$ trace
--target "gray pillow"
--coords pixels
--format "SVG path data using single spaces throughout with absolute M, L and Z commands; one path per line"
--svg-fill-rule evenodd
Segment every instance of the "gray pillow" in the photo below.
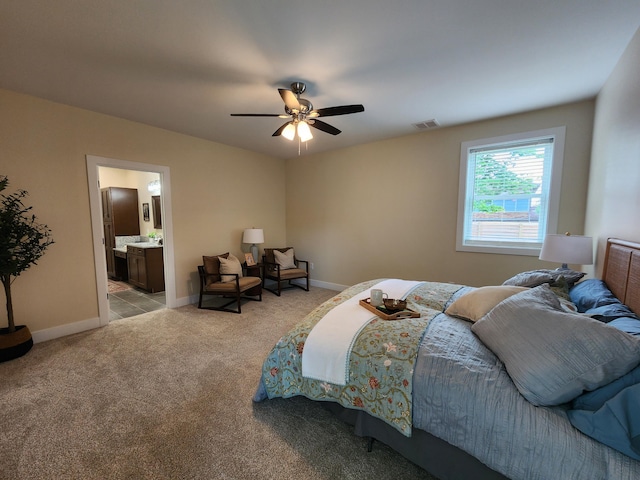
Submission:
M 500 358 L 521 394 L 534 405 L 556 405 L 570 401 L 585 390 L 590 391 L 611 382 L 625 374 L 640 363 L 640 339 L 582 315 L 569 313 L 562 309 L 558 299 L 547 284 L 510 296 L 470 327 L 480 340 Z
M 557 269 L 553 270 L 543 269 L 528 271 L 519 273 L 503 282 L 503 285 L 530 287 L 535 287 L 547 283 L 556 283 L 562 275 L 570 288 L 572 286 L 587 274 L 583 272 L 578 272 L 571 269 Z

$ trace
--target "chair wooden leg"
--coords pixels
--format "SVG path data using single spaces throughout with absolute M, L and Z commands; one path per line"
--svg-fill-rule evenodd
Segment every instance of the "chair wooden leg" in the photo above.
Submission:
M 203 297 L 202 295 L 199 297 L 198 308 L 210 310 L 226 312 L 233 313 L 241 313 L 241 297 L 233 296 L 225 296 L 215 294 L 211 295 L 217 298 L 223 297 L 231 300 L 219 306 L 202 306 Z M 227 308 L 234 303 L 237 303 L 238 305 L 237 309 Z

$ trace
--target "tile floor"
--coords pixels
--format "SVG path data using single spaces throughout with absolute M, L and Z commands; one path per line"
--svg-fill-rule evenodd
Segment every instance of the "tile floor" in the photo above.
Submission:
M 125 318 L 160 309 L 166 308 L 165 292 L 151 293 L 145 291 L 137 288 L 132 289 L 109 294 L 110 321 Z

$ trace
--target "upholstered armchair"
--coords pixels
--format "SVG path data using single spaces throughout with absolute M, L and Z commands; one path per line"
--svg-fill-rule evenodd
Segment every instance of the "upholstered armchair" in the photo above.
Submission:
M 244 275 L 242 267 L 238 259 L 228 252 L 222 255 L 208 256 L 203 256 L 203 265 L 198 266 L 200 281 L 200 291 L 198 308 L 207 309 L 237 313 L 241 313 L 241 303 L 242 299 L 258 301 L 262 301 L 262 278 Z M 222 305 L 214 306 L 203 306 L 203 299 L 205 295 L 220 297 L 227 300 Z M 227 308 L 234 303 L 237 303 L 237 309 Z
M 301 288 L 306 291 L 309 291 L 309 284 L 308 261 L 296 258 L 293 247 L 287 247 L 283 248 L 265 248 L 263 259 L 263 288 L 279 296 L 280 296 L 284 284 L 286 288 L 295 286 Z M 275 288 L 267 288 L 267 280 L 277 283 Z M 293 280 L 301 280 L 303 284 L 290 282 Z

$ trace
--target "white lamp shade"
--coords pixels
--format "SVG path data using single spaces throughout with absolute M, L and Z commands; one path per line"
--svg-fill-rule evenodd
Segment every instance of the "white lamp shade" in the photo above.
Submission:
M 301 141 L 305 142 L 313 138 L 313 136 L 311 133 L 308 123 L 304 121 L 302 121 L 298 123 L 297 131 Z
M 262 229 L 250 228 L 252 229 L 245 229 L 243 235 L 243 243 L 247 243 L 254 244 L 264 243 L 264 234 Z
M 590 265 L 593 263 L 593 242 L 591 237 L 564 234 L 547 234 L 540 253 L 539 260 L 554 262 L 565 264 Z
M 282 136 L 289 140 L 293 140 L 295 136 L 296 130 L 296 129 L 293 123 L 289 123 L 285 128 L 282 133 Z

